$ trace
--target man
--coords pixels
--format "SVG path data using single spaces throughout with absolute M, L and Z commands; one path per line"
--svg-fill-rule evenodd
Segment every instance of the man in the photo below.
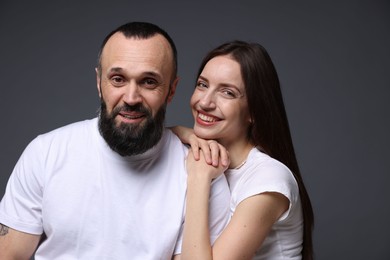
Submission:
M 99 62 L 96 70 L 98 92 L 101 99 L 101 110 L 98 118 L 75 123 L 39 136 L 28 145 L 15 167 L 8 183 L 6 192 L 0 204 L 0 259 L 29 259 L 36 249 L 35 259 L 169 259 L 174 255 L 180 254 L 182 229 L 184 217 L 186 182 L 185 160 L 187 149 L 172 132 L 164 128 L 165 108 L 173 98 L 178 81 L 177 74 L 177 57 L 175 45 L 167 33 L 153 24 L 134 22 L 121 26 L 108 35 L 102 45 L 99 55 Z M 210 217 L 211 239 L 215 240 L 228 221 L 229 191 L 225 180 L 223 176 L 212 183 L 213 189 L 210 199 L 211 207 Z

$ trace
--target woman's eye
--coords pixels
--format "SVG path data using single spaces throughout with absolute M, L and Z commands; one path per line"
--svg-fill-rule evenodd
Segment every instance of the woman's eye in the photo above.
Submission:
M 199 81 L 199 83 L 198 81 L 196 86 L 200 88 L 207 88 L 207 85 L 203 82 Z
M 233 91 L 228 89 L 225 89 L 221 90 L 221 92 L 224 97 L 231 98 L 236 98 L 237 96 L 237 94 Z

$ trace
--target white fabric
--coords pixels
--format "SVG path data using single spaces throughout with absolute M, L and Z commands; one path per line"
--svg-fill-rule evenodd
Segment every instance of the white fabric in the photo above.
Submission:
M 98 132 L 97 118 L 66 126 L 37 137 L 28 145 L 18 162 L 9 180 L 5 194 L 0 204 L 0 223 L 20 231 L 33 234 L 47 234 L 47 240 L 37 249 L 35 260 L 72 259 L 170 259 L 173 255 L 181 252 L 182 227 L 184 220 L 186 183 L 185 158 L 188 150 L 170 130 L 165 130 L 161 141 L 152 149 L 143 154 L 129 157 L 122 157 L 110 149 Z M 212 186 L 210 224 L 212 242 L 221 233 L 229 218 L 229 206 L 230 194 L 225 177 L 216 179 Z
M 269 234 L 259 250 L 258 250 L 254 259 L 265 259 L 269 260 L 286 259 L 301 259 L 301 255 L 303 236 L 303 220 L 298 186 L 291 172 L 285 165 L 254 148 L 249 153 L 246 163 L 241 168 L 228 170 L 225 174 L 228 180 L 230 186 L 231 194 L 230 210 L 232 215 L 239 203 L 249 197 L 266 192 L 275 192 L 280 193 L 287 197 L 290 202 L 290 206 L 287 212 L 283 214 L 277 222 L 273 226 Z

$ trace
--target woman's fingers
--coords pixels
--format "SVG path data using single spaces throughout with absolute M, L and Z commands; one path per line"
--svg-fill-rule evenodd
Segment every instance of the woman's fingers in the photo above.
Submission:
M 207 164 L 211 165 L 217 168 L 220 163 L 223 167 L 227 167 L 229 165 L 230 161 L 228 152 L 225 147 L 220 144 L 214 140 L 207 140 L 199 138 L 196 135 L 192 134 L 188 140 L 189 144 L 190 144 L 193 157 L 197 162 L 200 158 L 200 153 L 202 152 L 204 158 Z

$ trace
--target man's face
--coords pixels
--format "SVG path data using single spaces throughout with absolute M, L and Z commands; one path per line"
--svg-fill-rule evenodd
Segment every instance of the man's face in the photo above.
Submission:
M 115 33 L 107 42 L 103 50 L 101 58 L 101 72 L 97 71 L 97 85 L 102 104 L 99 125 L 100 131 L 111 148 L 123 156 L 142 153 L 154 146 L 161 138 L 165 113 L 166 104 L 172 100 L 178 80 L 172 79 L 173 63 L 173 55 L 169 44 L 165 38 L 158 34 L 148 39 L 141 39 L 127 38 L 121 33 Z

